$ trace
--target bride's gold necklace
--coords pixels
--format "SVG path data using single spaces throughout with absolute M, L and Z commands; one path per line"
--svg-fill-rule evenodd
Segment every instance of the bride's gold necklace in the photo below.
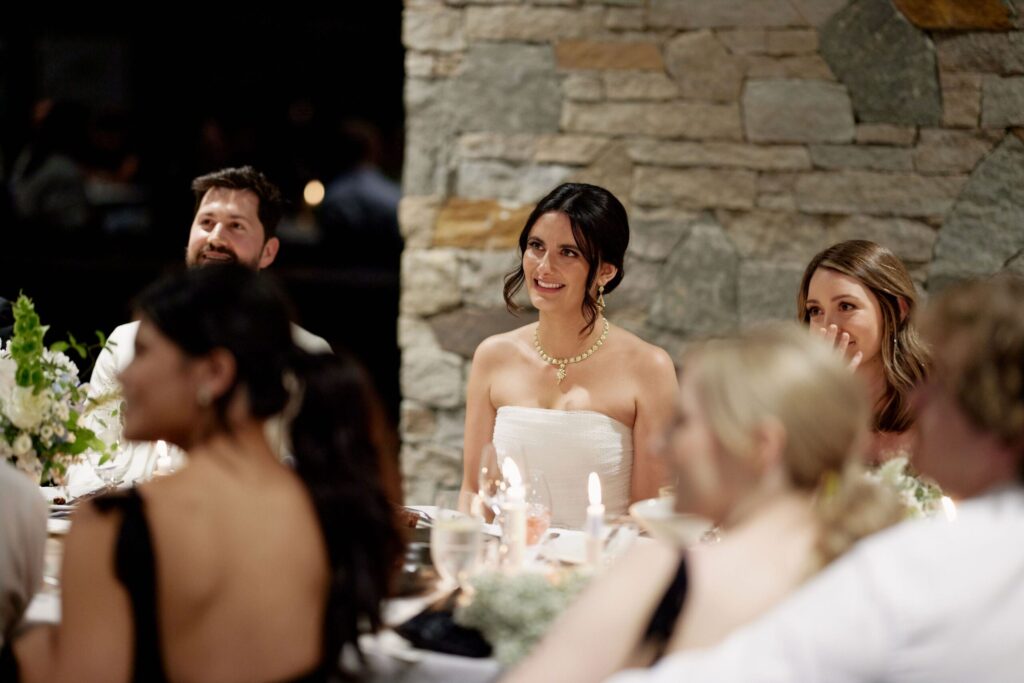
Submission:
M 607 337 L 609 330 L 609 323 L 606 317 L 603 321 L 603 330 L 600 336 L 592 346 L 587 350 L 579 355 L 562 358 L 555 358 L 549 355 L 542 347 L 539 338 L 539 323 L 534 332 L 534 345 L 539 354 L 544 361 L 549 364 L 558 366 L 557 377 L 557 383 L 559 384 L 566 378 L 566 366 L 569 364 L 578 363 L 588 358 L 602 346 Z

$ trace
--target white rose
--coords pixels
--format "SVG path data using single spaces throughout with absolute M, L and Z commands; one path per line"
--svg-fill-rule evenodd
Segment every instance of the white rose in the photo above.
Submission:
M 51 440 L 54 435 L 54 430 L 52 426 L 48 424 L 44 424 L 41 428 L 39 432 L 41 438 L 48 441 Z
M 71 432 L 69 432 L 67 436 L 66 442 L 69 443 L 73 443 L 75 442 L 77 437 L 76 437 L 75 433 Z
M 14 387 L 10 397 L 10 401 L 6 403 L 7 417 L 15 426 L 22 430 L 31 430 L 38 426 L 43 420 L 51 394 L 47 391 L 42 391 L 38 394 L 34 394 L 32 387 Z
M 26 455 L 32 448 L 32 442 L 30 436 L 24 432 L 20 432 L 12 444 L 12 449 L 15 455 L 18 456 L 20 461 L 21 457 Z

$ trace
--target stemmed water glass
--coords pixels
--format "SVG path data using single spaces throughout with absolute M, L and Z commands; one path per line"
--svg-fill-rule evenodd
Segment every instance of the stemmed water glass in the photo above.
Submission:
M 477 505 L 473 502 L 474 494 L 452 490 L 441 490 L 435 497 L 436 508 L 430 534 L 431 556 L 435 568 L 446 583 L 465 587 L 467 580 L 477 569 L 480 563 L 483 549 L 482 528 L 482 520 L 472 512 Z
M 103 490 L 109 490 L 118 486 L 124 478 L 132 462 L 132 448 L 129 444 L 116 449 L 108 456 L 90 449 L 86 451 L 86 458 L 96 475 L 104 483 Z

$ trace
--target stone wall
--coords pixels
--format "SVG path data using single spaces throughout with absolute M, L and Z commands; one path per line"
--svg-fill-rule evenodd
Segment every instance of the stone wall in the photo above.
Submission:
M 905 260 L 923 289 L 1008 266 L 1024 273 L 1024 144 L 1016 127 L 1024 125 L 1024 20 L 1007 0 L 405 0 L 407 141 L 400 220 L 405 237 L 399 337 L 402 353 L 402 459 L 410 500 L 427 501 L 436 485 L 459 482 L 465 386 L 471 354 L 480 339 L 531 320 L 506 314 L 501 299 L 502 275 L 515 266 L 515 240 L 534 202 L 559 182 L 574 180 L 602 184 L 620 197 L 630 210 L 632 233 L 624 283 L 609 299 L 610 319 L 675 353 L 687 338 L 794 313 L 796 288 L 804 266 L 813 253 L 836 241 L 863 237 L 887 245 Z

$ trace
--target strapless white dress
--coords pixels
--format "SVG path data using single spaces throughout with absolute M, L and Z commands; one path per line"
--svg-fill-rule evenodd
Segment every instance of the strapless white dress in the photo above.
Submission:
M 541 470 L 550 490 L 552 507 L 552 526 L 567 528 L 581 528 L 585 522 L 588 499 L 588 472 L 595 471 L 601 479 L 603 503 L 609 516 L 624 514 L 628 509 L 633 458 L 633 441 L 631 428 L 604 414 L 592 411 L 570 411 L 512 406 L 503 406 L 497 410 L 492 441 L 499 455 L 514 455 L 521 451 L 525 456 L 531 472 Z

